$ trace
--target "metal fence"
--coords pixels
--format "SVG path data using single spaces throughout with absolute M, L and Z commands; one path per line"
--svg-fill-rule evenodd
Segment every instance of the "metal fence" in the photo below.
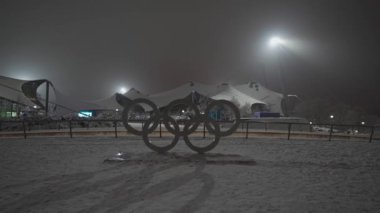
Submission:
M 380 126 L 340 124 L 315 124 L 288 122 L 268 122 L 246 119 L 241 119 L 239 128 L 229 137 L 240 137 L 245 138 L 264 137 L 283 138 L 288 140 L 293 139 L 319 139 L 328 141 L 335 140 L 356 140 L 372 142 L 375 141 L 380 141 Z M 25 138 L 35 136 L 67 136 L 71 137 L 76 136 L 102 135 L 118 137 L 120 136 L 129 135 L 124 126 L 122 120 L 96 120 L 78 119 L 76 120 L 27 120 L 23 121 L 15 120 L 0 121 L 0 137 L 23 137 Z M 168 132 L 161 121 L 155 132 L 160 137 Z M 201 124 L 196 131 L 204 137 L 208 134 L 205 125 Z M 143 129 L 144 120 L 135 120 L 130 122 L 137 128 Z M 220 122 L 221 128 L 227 129 L 232 124 L 227 122 Z
M 341 124 L 313 124 L 303 123 L 281 122 L 264 122 L 248 120 L 244 120 L 241 124 L 242 132 L 244 132 L 247 139 L 252 136 L 259 135 L 268 134 L 274 136 L 278 136 L 289 140 L 292 138 L 313 138 L 324 139 L 330 141 L 334 139 L 345 140 L 365 140 L 369 142 L 376 141 L 380 141 L 380 127 L 378 126 L 363 125 Z

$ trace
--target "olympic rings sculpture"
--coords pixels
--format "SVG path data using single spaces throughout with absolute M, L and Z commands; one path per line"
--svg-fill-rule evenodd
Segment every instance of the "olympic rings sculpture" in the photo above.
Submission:
M 240 114 L 239 110 L 232 102 L 225 100 L 215 100 L 210 102 L 207 106 L 203 114 L 202 115 L 195 104 L 185 99 L 178 99 L 169 103 L 161 113 L 159 109 L 152 101 L 142 98 L 138 98 L 125 105 L 122 116 L 122 120 L 125 127 L 130 133 L 140 136 L 142 136 L 145 145 L 154 151 L 161 153 L 165 153 L 174 147 L 178 142 L 180 137 L 182 136 L 187 146 L 194 151 L 200 153 L 204 153 L 213 149 L 219 142 L 220 138 L 232 134 L 239 127 Z M 215 107 L 222 107 L 227 105 L 232 111 L 235 117 L 235 119 L 231 127 L 225 131 L 221 129 L 218 122 L 214 119 L 209 117 L 211 110 Z M 152 109 L 148 118 L 143 125 L 142 130 L 136 129 L 130 125 L 129 113 L 134 107 L 141 106 L 141 104 L 147 105 Z M 167 130 L 174 135 L 174 137 L 169 145 L 159 146 L 152 143 L 149 138 L 149 134 L 155 130 L 161 121 L 162 121 Z M 193 143 L 189 140 L 189 135 L 196 131 L 200 123 L 204 123 L 205 127 L 207 128 L 208 132 L 214 135 L 214 140 L 209 144 L 205 146 L 200 146 Z M 186 106 L 194 112 L 194 116 L 185 121 L 183 130 L 181 130 L 178 122 L 173 118 L 170 115 L 171 110 L 177 106 L 182 106 Z

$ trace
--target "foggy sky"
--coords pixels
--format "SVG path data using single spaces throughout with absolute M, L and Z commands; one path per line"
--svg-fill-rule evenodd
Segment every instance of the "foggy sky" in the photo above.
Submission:
M 380 102 L 378 97 L 380 76 L 380 12 L 380 4 L 375 1 L 304 0 L 294 1 L 262 1 L 246 0 L 214 1 L 208 0 L 194 1 L 169 0 L 71 1 L 66 0 L 58 1 L 33 1 L 1 0 L 0 5 L 0 75 L 18 78 L 31 79 L 45 78 L 51 80 L 57 89 L 69 95 L 87 99 L 103 98 L 114 93 L 122 86 L 133 87 L 147 93 L 154 93 L 175 87 L 191 80 L 214 84 L 223 82 L 242 83 L 250 80 L 259 82 L 281 93 L 279 76 L 280 62 L 282 67 L 287 90 L 293 94 L 298 94 L 301 98 L 326 97 L 338 100 L 354 105 L 362 106 L 369 110 L 380 114 Z M 277 35 L 289 40 L 292 44 L 282 49 L 270 49 L 266 44 L 271 35 Z

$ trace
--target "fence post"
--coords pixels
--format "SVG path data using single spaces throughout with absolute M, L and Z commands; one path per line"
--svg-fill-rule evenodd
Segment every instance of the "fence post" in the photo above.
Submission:
M 25 121 L 22 122 L 23 125 L 23 129 L 24 139 L 26 139 L 26 132 Z
M 70 138 L 72 138 L 72 123 L 70 119 L 69 124 Z
M 159 133 L 161 139 L 162 137 L 162 122 L 160 119 L 159 128 Z
M 333 130 L 333 126 L 331 123 L 329 137 L 329 141 L 331 141 Z
M 371 128 L 371 132 L 369 140 L 369 143 L 373 142 L 372 141 L 373 136 L 375 127 L 373 125 Z
M 290 135 L 291 131 L 292 123 L 288 123 L 288 135 L 287 140 L 290 140 Z
M 114 124 L 115 134 L 115 138 L 118 138 L 117 131 L 117 122 L 115 119 Z
M 246 139 L 248 139 L 248 131 L 249 127 L 249 123 L 247 120 L 246 125 Z
M 267 132 L 267 123 L 263 123 L 265 124 L 265 132 Z
M 203 140 L 205 138 L 206 126 L 204 121 L 203 126 Z

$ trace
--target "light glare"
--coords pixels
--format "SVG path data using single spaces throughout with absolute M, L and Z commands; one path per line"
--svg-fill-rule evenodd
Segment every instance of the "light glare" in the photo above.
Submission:
M 119 92 L 122 94 L 124 94 L 128 91 L 127 90 L 125 87 L 121 87 L 123 88 L 120 88 Z
M 278 37 L 272 37 L 269 41 L 269 46 L 272 47 L 276 47 L 280 45 L 285 45 L 285 41 L 282 39 Z

